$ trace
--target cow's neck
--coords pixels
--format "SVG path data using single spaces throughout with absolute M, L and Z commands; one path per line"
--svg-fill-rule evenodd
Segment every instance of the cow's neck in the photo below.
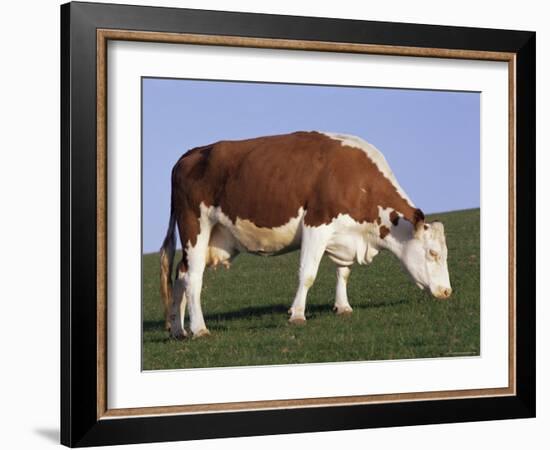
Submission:
M 401 259 L 403 255 L 406 244 L 413 238 L 414 232 L 414 227 L 408 220 L 400 220 L 398 224 L 390 227 L 390 233 L 385 236 L 384 239 L 379 239 L 378 244 L 380 248 L 389 250 Z

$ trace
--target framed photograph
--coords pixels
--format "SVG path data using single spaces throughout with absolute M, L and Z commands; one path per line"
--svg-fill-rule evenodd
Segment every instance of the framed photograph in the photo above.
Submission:
M 61 175 L 62 227 L 61 370 L 61 442 L 70 447 L 535 417 L 535 32 L 70 2 L 61 7 Z

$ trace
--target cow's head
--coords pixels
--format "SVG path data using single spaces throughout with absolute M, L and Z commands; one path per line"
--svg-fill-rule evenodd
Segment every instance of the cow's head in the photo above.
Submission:
M 403 250 L 402 262 L 418 286 L 422 289 L 428 288 L 433 296 L 440 299 L 448 298 L 452 292 L 447 264 L 447 249 L 443 224 L 439 222 L 426 223 L 422 220 L 417 222 L 413 231 L 413 238 L 406 243 Z

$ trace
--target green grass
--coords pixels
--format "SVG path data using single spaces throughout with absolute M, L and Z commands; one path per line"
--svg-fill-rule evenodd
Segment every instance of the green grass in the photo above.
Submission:
M 479 239 L 479 209 L 432 215 L 429 219 L 440 219 L 445 224 L 449 254 L 448 261 L 453 293 L 449 300 L 436 300 L 417 288 L 403 271 L 397 259 L 387 251 L 379 254 L 370 266 L 353 266 L 347 293 L 354 311 L 349 317 L 336 316 L 332 311 L 335 292 L 335 266 L 328 258 L 324 257 L 315 283 L 308 295 L 305 326 L 289 326 L 287 312 L 296 291 L 299 252 L 269 258 L 244 254 L 238 255 L 230 269 L 206 269 L 201 300 L 206 323 L 212 336 L 181 341 L 170 340 L 165 330 L 159 292 L 159 260 L 157 254 L 143 255 L 143 370 L 208 367 L 419 358 L 478 355 L 480 330 L 479 290 L 480 282 Z

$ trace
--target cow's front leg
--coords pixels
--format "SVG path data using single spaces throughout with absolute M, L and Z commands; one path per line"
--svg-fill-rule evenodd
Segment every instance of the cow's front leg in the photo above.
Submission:
M 349 303 L 347 293 L 347 282 L 351 271 L 349 267 L 337 267 L 337 276 L 336 293 L 336 297 L 334 306 L 333 310 L 339 315 L 348 315 L 352 313 L 352 309 Z
M 322 225 L 318 227 L 311 227 L 303 224 L 302 235 L 302 241 L 300 258 L 299 281 L 298 289 L 294 300 L 289 312 L 291 315 L 289 322 L 295 324 L 300 324 L 305 323 L 305 312 L 307 292 L 314 282 L 317 274 L 320 262 L 324 253 L 331 234 L 331 228 L 327 225 Z

